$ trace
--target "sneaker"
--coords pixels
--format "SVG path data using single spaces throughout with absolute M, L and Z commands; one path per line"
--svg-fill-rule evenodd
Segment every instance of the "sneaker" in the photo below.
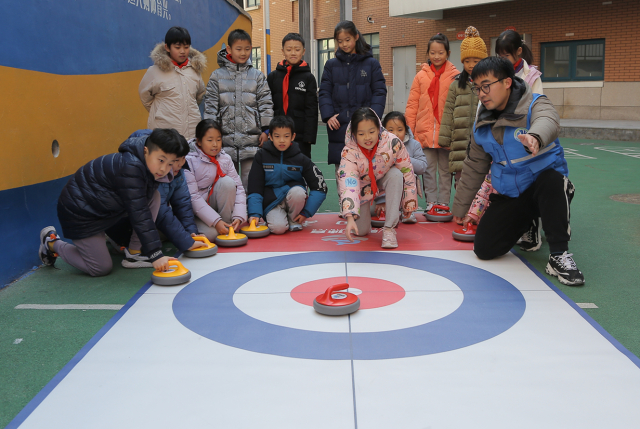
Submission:
M 289 231 L 301 231 L 303 228 L 303 226 L 299 223 L 291 221 L 289 223 Z
M 436 203 L 432 202 L 427 202 L 426 205 L 426 207 L 424 211 L 425 213 L 429 212 Z
M 533 220 L 528 231 L 524 233 L 519 242 L 520 248 L 524 251 L 536 251 L 540 249 L 541 245 L 541 223 L 539 218 Z
M 394 228 L 390 228 L 384 227 L 383 230 L 382 242 L 381 247 L 389 249 L 398 247 L 397 239 L 396 236 L 396 232 Z
M 56 241 L 60 239 L 54 227 L 53 226 L 49 226 L 42 229 L 40 233 L 40 237 L 39 256 L 43 264 L 49 266 L 53 266 L 58 256 L 55 252 L 51 251 L 47 243 Z
M 415 217 L 414 213 L 411 213 L 409 217 L 404 217 L 404 215 L 401 216 L 401 222 L 407 224 L 413 224 L 417 223 L 417 219 Z
M 130 253 L 129 249 L 125 247 L 124 251 L 125 257 L 122 262 L 122 266 L 126 268 L 144 268 L 153 267 L 152 261 L 151 263 L 148 257 L 143 255 L 139 253 L 135 254 Z
M 546 273 L 553 276 L 556 276 L 561 283 L 565 285 L 574 286 L 583 285 L 585 282 L 584 277 L 580 270 L 577 267 L 572 257 L 574 255 L 568 254 L 566 251 L 561 255 L 556 256 L 550 255 L 548 263 L 546 267 Z

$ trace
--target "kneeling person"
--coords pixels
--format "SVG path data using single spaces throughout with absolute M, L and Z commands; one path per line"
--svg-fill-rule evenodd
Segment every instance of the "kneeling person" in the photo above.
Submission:
M 563 150 L 557 138 L 560 130 L 558 114 L 549 100 L 542 95 L 533 93 L 530 87 L 514 75 L 514 69 L 510 62 L 501 57 L 487 57 L 474 67 L 471 77 L 473 81 L 472 91 L 477 94 L 482 105 L 478 113 L 454 202 L 454 220 L 460 223 L 490 169 L 492 177 L 492 184 L 497 193 L 490 196 L 490 204 L 480 222 L 475 236 L 474 251 L 480 259 L 492 259 L 506 253 L 510 250 L 539 214 L 551 252 L 546 271 L 565 285 L 583 285 L 584 278 L 567 249 L 570 238 L 569 207 L 575 189 L 568 178 L 568 170 Z
M 303 221 L 314 215 L 326 197 L 327 189 L 326 183 L 321 172 L 311 160 L 300 151 L 295 139 L 295 124 L 292 118 L 287 116 L 277 116 L 270 122 L 269 139 L 257 153 L 248 179 L 248 212 L 250 221 L 264 218 L 273 234 L 283 234 L 286 230 L 295 231 L 301 230 Z M 311 190 L 307 199 L 306 191 L 307 186 Z

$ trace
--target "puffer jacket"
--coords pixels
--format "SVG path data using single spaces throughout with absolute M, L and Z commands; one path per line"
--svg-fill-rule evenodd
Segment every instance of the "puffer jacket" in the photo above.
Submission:
M 258 149 L 260 134 L 267 129 L 273 117 L 273 106 L 270 89 L 263 73 L 252 66 L 250 58 L 245 64 L 235 64 L 227 58 L 227 52 L 224 48 L 217 53 L 217 60 L 220 67 L 212 73 L 206 88 L 204 118 L 214 120 L 220 125 L 222 132 L 223 147 L 228 148 L 226 151 L 234 161 L 249 159 L 254 157 Z
M 533 103 L 533 93 L 531 89 L 522 79 L 515 77 L 513 80 L 511 94 L 504 111 L 497 117 L 494 110 L 488 110 L 481 104 L 475 126 L 475 130 L 484 126 L 490 126 L 492 134 L 498 144 L 502 146 L 505 127 L 527 128 L 527 117 L 530 105 L 531 109 L 530 127 L 527 134 L 534 136 L 539 141 L 541 150 L 556 140 L 560 131 L 559 116 L 553 105 L 546 97 L 542 96 Z M 457 188 L 452 213 L 458 217 L 463 217 L 467 212 L 473 199 L 487 174 L 490 170 L 492 159 L 475 140 L 473 133 L 464 163 L 464 172 Z
M 449 160 L 449 172 L 453 173 L 462 171 L 463 162 L 466 156 L 466 150 L 469 143 L 477 110 L 478 102 L 478 97 L 471 90 L 471 83 L 468 81 L 463 89 L 459 88 L 459 83 L 460 75 L 458 75 L 450 86 L 442 118 L 439 134 L 438 144 L 441 147 L 450 149 Z
M 287 92 L 289 100 L 288 109 L 286 114 L 294 119 L 296 137 L 294 141 L 315 144 L 317 135 L 318 123 L 318 100 L 316 79 L 307 63 L 303 61 L 299 64 L 291 67 L 289 78 L 289 86 Z M 283 104 L 283 81 L 287 73 L 288 64 L 284 60 L 277 65 L 276 69 L 268 75 L 267 80 L 271 91 L 275 115 L 285 115 Z
M 410 157 L 412 166 L 414 171 L 414 174 L 419 176 L 425 173 L 427 168 L 427 160 L 423 150 L 419 142 L 415 139 L 413 134 L 410 128 L 407 128 L 405 136 L 403 142 L 408 153 Z
M 371 50 L 364 55 L 356 54 L 347 54 L 339 48 L 336 52 L 335 57 L 326 62 L 322 76 L 319 93 L 319 105 L 322 121 L 326 123 L 330 118 L 337 114 L 337 119 L 340 124 L 340 128 L 336 130 L 327 129 L 329 143 L 328 164 L 339 164 L 341 152 L 345 144 L 346 129 L 354 112 L 361 107 L 371 107 L 379 117 L 383 116 L 387 95 L 386 82 L 379 63 L 373 56 Z
M 147 167 L 144 154 L 144 145 L 148 136 L 130 138 L 120 145 L 118 153 L 102 156 L 91 161 L 79 169 L 64 187 L 58 200 L 57 210 L 64 236 L 72 240 L 87 238 L 107 230 L 127 215 L 142 244 L 142 253 L 154 261 L 162 257 L 161 241 L 148 205 L 158 187 L 158 183 Z
M 186 251 L 193 245 L 194 241 L 191 234 L 197 234 L 198 231 L 194 221 L 194 215 L 192 207 L 190 194 L 185 177 L 185 168 L 182 168 L 170 183 L 160 183 L 158 190 L 161 196 L 161 203 L 156 220 L 156 227 L 182 252 Z M 184 166 L 188 168 L 188 163 Z
M 326 183 L 321 172 L 317 167 L 307 156 L 303 155 L 296 142 L 284 151 L 279 151 L 269 139 L 258 152 L 254 159 L 252 168 L 249 175 L 248 192 L 248 212 L 250 217 L 265 218 L 268 212 L 284 200 L 289 190 L 296 186 L 311 189 L 301 214 L 308 218 L 314 215 L 326 197 L 327 189 Z
M 434 114 L 433 109 L 433 105 L 428 93 L 428 90 L 435 75 L 430 66 L 426 63 L 422 65 L 422 70 L 416 75 L 412 84 L 405 112 L 405 115 L 408 126 L 414 131 L 415 138 L 420 142 L 423 148 L 439 148 L 438 139 L 440 124 L 445 105 L 448 92 L 451 83 L 459 73 L 455 66 L 449 60 L 442 66 L 446 68 L 440 78 L 438 105 L 438 111 Z
M 360 207 L 369 202 L 376 196 L 372 195 L 371 180 L 369 176 L 369 161 L 364 155 L 351 132 L 351 124 L 349 123 L 346 133 L 347 137 L 337 175 L 338 192 L 340 200 L 341 213 L 345 218 L 349 213 L 357 218 L 360 214 Z M 381 179 L 392 167 L 396 167 L 404 174 L 404 189 L 401 204 L 404 212 L 414 212 L 417 208 L 417 197 L 416 180 L 409 155 L 403 143 L 396 137 L 381 126 L 377 150 L 372 161 L 376 180 Z
M 213 227 L 220 219 L 220 215 L 208 204 L 208 197 L 216 175 L 216 171 L 217 167 L 211 161 L 195 144 L 195 140 L 191 140 L 189 143 L 193 150 L 186 157 L 189 169 L 184 171 L 185 176 L 189 190 L 193 210 L 194 214 L 208 226 Z M 239 219 L 244 222 L 247 218 L 246 195 L 240 179 L 234 167 L 231 157 L 222 150 L 216 157 L 223 173 L 233 179 L 236 185 L 236 195 L 234 207 L 232 214 L 232 219 Z
M 173 64 L 171 59 L 164 47 L 165 43 L 158 43 L 149 56 L 155 63 L 147 71 L 139 85 L 139 96 L 149 115 L 147 127 L 151 129 L 158 128 L 174 128 L 187 139 L 195 138 L 195 127 L 201 119 L 200 111 L 198 106 L 204 98 L 205 88 L 201 75 L 207 64 L 206 57 L 194 48 L 190 48 L 188 64 L 181 69 Z

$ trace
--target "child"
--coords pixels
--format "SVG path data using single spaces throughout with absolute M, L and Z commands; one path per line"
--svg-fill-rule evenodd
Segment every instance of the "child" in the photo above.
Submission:
M 532 89 L 534 93 L 543 94 L 542 80 L 540 79 L 541 73 L 535 66 L 531 65 L 533 62 L 533 55 L 529 47 L 523 43 L 520 35 L 516 32 L 512 30 L 506 30 L 498 37 L 495 48 L 496 54 L 507 59 L 513 64 L 516 77 L 523 79 Z
M 206 67 L 206 56 L 191 47 L 191 38 L 189 32 L 181 27 L 172 27 L 166 34 L 164 43 L 157 44 L 150 55 L 154 63 L 146 72 L 139 86 L 139 95 L 145 108 L 149 111 L 148 128 L 174 128 L 187 139 L 192 139 L 195 125 L 202 119 L 198 105 L 203 101 L 205 89 L 201 74 Z
M 383 126 L 387 131 L 400 139 L 403 143 L 409 154 L 414 173 L 417 176 L 424 174 L 427 167 L 427 161 L 419 142 L 415 140 L 410 128 L 407 127 L 405 116 L 400 112 L 394 111 L 387 114 L 383 120 Z M 402 217 L 402 223 L 408 223 L 412 224 L 417 222 L 416 216 L 412 213 L 408 218 Z M 375 199 L 376 205 L 376 211 L 379 215 L 381 207 L 377 207 L 381 204 L 384 204 L 384 197 L 379 197 Z
M 380 120 L 372 109 L 364 107 L 356 110 L 347 129 L 347 138 L 338 171 L 338 190 L 343 217 L 347 220 L 346 237 L 353 242 L 352 231 L 358 236 L 367 235 L 371 229 L 371 220 L 370 207 L 372 200 L 380 190 L 385 190 L 386 206 L 402 208 L 404 217 L 409 217 L 417 206 L 417 196 L 415 178 L 409 155 L 403 143 L 398 138 L 381 127 Z M 386 215 L 382 239 L 382 248 L 398 248 L 395 229 L 400 215 L 398 210 L 390 210 Z
M 466 29 L 465 38 L 461 44 L 461 60 L 463 64 L 463 70 L 450 85 L 443 113 L 438 142 L 440 147 L 449 149 L 449 172 L 455 175 L 456 185 L 459 180 L 464 160 L 475 120 L 478 104 L 478 97 L 471 91 L 472 83 L 469 77 L 475 65 L 482 59 L 487 58 L 487 51 L 486 46 L 475 27 L 470 26 Z
M 467 212 L 471 203 L 487 173 L 491 170 L 491 183 L 497 193 L 490 198 L 491 203 L 479 223 L 474 242 L 474 251 L 480 259 L 489 260 L 507 253 L 529 227 L 536 214 L 540 213 L 550 250 L 546 272 L 566 285 L 583 285 L 584 278 L 568 250 L 568 243 L 571 237 L 569 210 L 574 188 L 567 176 L 568 170 L 563 149 L 557 138 L 560 130 L 559 117 L 552 104 L 545 96 L 533 93 L 531 87 L 515 76 L 512 64 L 502 57 L 487 57 L 476 65 L 472 71 L 473 89 L 481 103 L 462 176 L 456 192 L 453 210 L 456 223 Z
M 426 212 L 430 210 L 432 205 L 437 203 L 448 207 L 450 199 L 451 177 L 448 167 L 449 151 L 440 147 L 437 139 L 448 90 L 455 77 L 459 73 L 455 66 L 448 60 L 450 53 L 449 42 L 446 36 L 439 33 L 429 40 L 427 49 L 428 57 L 428 62 L 422 65 L 422 69 L 415 77 L 412 85 L 405 113 L 408 126 L 413 130 L 416 138 L 421 144 L 427 159 L 428 166 L 423 178 L 427 204 Z M 439 209 L 438 213 L 445 215 L 450 213 L 448 209 L 443 211 Z M 435 174 L 439 176 L 438 182 Z
M 380 118 L 383 114 L 387 95 L 386 83 L 379 63 L 373 56 L 371 48 L 351 21 L 342 21 L 335 27 L 334 38 L 338 47 L 335 57 L 326 62 L 322 76 L 319 94 L 319 106 L 323 123 L 327 123 L 327 128 L 329 144 L 328 163 L 336 165 L 340 163 L 341 152 L 345 145 L 345 133 L 352 114 L 360 107 L 371 107 Z
M 204 118 L 216 121 L 222 129 L 222 143 L 231 157 L 237 171 L 241 174 L 242 186 L 247 187 L 249 173 L 255 153 L 267 139 L 268 124 L 273 117 L 273 105 L 270 91 L 265 76 L 260 70 L 253 68 L 250 58 L 252 47 L 250 35 L 241 28 L 229 32 L 227 48 L 219 51 L 217 55 L 219 68 L 212 73 L 206 89 Z
M 267 80 L 272 96 L 275 115 L 286 115 L 294 118 L 296 140 L 301 152 L 311 159 L 311 145 L 315 145 L 318 125 L 318 111 L 317 82 L 309 66 L 303 59 L 305 52 L 305 41 L 299 33 L 289 33 L 282 40 L 284 60 L 277 65 L 276 69 L 268 75 Z
M 326 197 L 327 187 L 321 172 L 307 156 L 303 155 L 295 142 L 295 121 L 289 116 L 277 116 L 270 122 L 269 139 L 257 153 L 249 178 L 248 212 L 251 220 L 265 219 L 271 232 L 275 234 L 282 234 L 287 231 L 302 231 L 302 223 L 308 218 L 313 216 Z M 310 189 L 309 198 L 306 194 L 306 186 Z
M 234 167 L 231 157 L 222 150 L 222 134 L 219 125 L 211 119 L 204 119 L 196 126 L 196 139 L 189 142 L 193 150 L 186 157 L 189 169 L 184 171 L 196 220 L 197 229 L 211 241 L 219 234 L 228 234 L 230 226 L 237 232 L 242 223 L 246 220 L 246 195 L 240 179 Z
M 148 136 L 129 138 L 119 148 L 119 152 L 97 158 L 80 168 L 64 187 L 58 201 L 58 215 L 65 237 L 73 240 L 74 244 L 63 242 L 53 227 L 45 227 L 40 234 L 40 258 L 45 265 L 53 265 L 58 256 L 74 267 L 92 276 L 105 276 L 112 270 L 112 260 L 106 244 L 105 231 L 127 215 L 134 230 L 129 247 L 135 251 L 141 249 L 142 255 L 134 255 L 138 260 L 148 260 L 156 270 L 167 270 L 169 258 L 162 254 L 160 238 L 154 222 L 160 205 L 160 196 L 157 190 L 159 179 L 169 174 L 176 159 L 186 154 L 182 138 L 175 129 L 156 129 Z

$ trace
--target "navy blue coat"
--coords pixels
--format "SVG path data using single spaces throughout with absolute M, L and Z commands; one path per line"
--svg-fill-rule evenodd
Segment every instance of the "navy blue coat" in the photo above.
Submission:
M 123 218 L 128 217 L 142 244 L 142 254 L 149 256 L 153 262 L 162 256 L 160 238 L 148 205 L 159 185 L 146 165 L 144 154 L 144 146 L 147 136 L 128 138 L 118 149 L 118 153 L 106 155 L 95 159 L 81 167 L 67 183 L 63 189 L 59 198 L 57 208 L 58 216 L 65 237 L 73 240 L 87 238 L 107 230 Z
M 169 183 L 160 183 L 158 190 L 161 196 L 161 205 L 156 220 L 156 226 L 179 250 L 183 252 L 189 249 L 194 243 L 191 233 L 197 234 L 198 230 L 195 224 L 190 194 L 187 185 L 183 171 L 181 169 L 177 176 Z M 188 167 L 187 163 L 184 167 Z
M 346 129 L 355 110 L 361 107 L 371 107 L 379 117 L 383 117 L 387 94 L 386 83 L 379 63 L 370 52 L 364 55 L 354 53 L 348 55 L 338 48 L 335 58 L 330 59 L 325 65 L 320 86 L 319 97 L 319 105 L 322 121 L 326 123 L 332 116 L 339 114 L 337 118 L 341 125 L 338 130 L 331 130 L 327 127 L 329 146 L 328 160 L 329 164 L 339 164 L 342 150 L 344 146 Z
M 327 191 L 327 186 L 322 174 L 315 164 L 306 156 L 302 153 L 295 141 L 286 151 L 279 151 L 273 144 L 271 140 L 267 140 L 256 154 L 248 177 L 248 196 L 247 203 L 249 217 L 265 218 L 268 212 L 281 202 L 286 196 L 289 190 L 295 186 L 309 187 L 310 192 L 301 214 L 308 218 L 314 215 L 326 197 Z

